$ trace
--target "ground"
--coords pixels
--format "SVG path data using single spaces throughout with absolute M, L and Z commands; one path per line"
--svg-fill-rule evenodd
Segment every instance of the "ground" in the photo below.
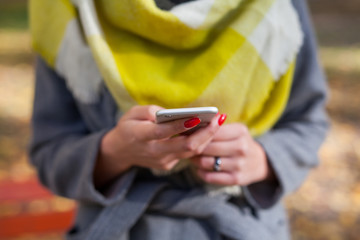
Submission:
M 331 121 L 331 128 L 327 138 L 319 154 L 321 159 L 319 166 L 311 172 L 303 186 L 292 195 L 286 198 L 286 204 L 291 222 L 291 227 L 294 240 L 312 239 L 316 240 L 359 239 L 360 231 L 360 167 L 360 99 L 359 95 L 360 89 L 360 2 L 356 0 L 317 0 L 311 2 L 311 7 L 316 30 L 319 41 L 319 59 L 324 67 L 328 79 L 329 91 L 328 111 Z M 28 163 L 26 152 L 30 134 L 29 124 L 33 98 L 34 78 L 34 57 L 30 47 L 30 37 L 27 29 L 26 14 L 23 0 L 11 1 L 0 0 L 0 157 L 0 181 L 7 179 L 21 182 L 33 176 L 35 172 Z M 0 205 L 0 218 L 24 211 L 40 212 L 50 207 L 35 201 L 27 205 L 25 210 L 14 204 L 6 205 Z M 16 239 L 62 239 L 59 235 L 55 233 L 50 235 L 40 236 L 26 236 Z M 52 207 L 59 205 L 69 208 L 73 207 L 73 203 L 57 197 Z

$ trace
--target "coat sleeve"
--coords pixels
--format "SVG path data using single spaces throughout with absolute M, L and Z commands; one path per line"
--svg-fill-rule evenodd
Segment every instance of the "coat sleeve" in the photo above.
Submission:
M 101 192 L 95 189 L 93 181 L 93 169 L 98 155 L 101 139 L 110 128 L 95 132 L 90 132 L 80 113 L 75 100 L 67 88 L 64 80 L 54 71 L 39 57 L 37 60 L 36 73 L 35 95 L 32 122 L 32 128 L 33 132 L 29 152 L 31 162 L 36 167 L 41 183 L 58 195 L 82 201 L 91 202 L 103 205 L 107 205 L 119 200 L 124 196 L 132 181 L 135 175 L 134 171 L 129 171 L 118 180 L 121 182 L 121 190 L 115 195 L 111 197 L 107 197 Z
M 317 46 L 309 15 L 308 8 L 305 0 L 293 0 L 294 6 L 298 12 L 304 35 L 304 42 L 297 59 L 296 69 L 292 88 L 287 106 L 282 116 L 273 129 L 257 139 L 264 149 L 277 178 L 277 182 L 261 182 L 244 187 L 244 194 L 249 203 L 256 208 L 267 208 L 272 206 L 278 202 L 282 196 L 295 190 L 302 184 L 310 169 L 318 164 L 318 158 L 317 153 L 325 137 L 328 126 L 328 120 L 325 112 L 326 96 L 327 91 L 326 80 L 317 58 Z

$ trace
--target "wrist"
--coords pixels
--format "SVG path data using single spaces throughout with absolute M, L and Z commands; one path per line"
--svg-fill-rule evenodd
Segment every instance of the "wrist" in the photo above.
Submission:
M 264 180 L 269 181 L 274 181 L 276 180 L 276 176 L 274 171 L 269 161 L 267 160 L 269 159 L 266 159 L 267 165 L 267 172 L 266 176 Z
M 255 141 L 257 146 L 260 160 L 262 162 L 263 170 L 260 177 L 259 181 L 271 181 L 276 180 L 276 177 L 271 165 L 267 157 L 267 155 L 265 151 L 261 145 Z
M 101 142 L 98 156 L 96 160 L 94 171 L 94 182 L 96 188 L 101 188 L 116 177 L 120 175 L 131 167 L 130 164 L 126 163 L 125 159 L 120 156 L 119 152 L 122 152 L 118 148 L 116 133 L 114 130 L 110 130 L 107 134 L 105 134 Z

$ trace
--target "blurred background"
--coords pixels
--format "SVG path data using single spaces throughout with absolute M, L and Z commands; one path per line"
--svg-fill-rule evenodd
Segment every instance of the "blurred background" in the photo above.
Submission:
M 321 240 L 359 239 L 360 233 L 360 93 L 360 0 L 311 0 L 310 6 L 319 43 L 319 56 L 328 77 L 329 93 L 328 111 L 331 118 L 331 129 L 320 153 L 321 163 L 309 176 L 306 182 L 297 192 L 286 199 L 286 204 L 290 214 L 291 226 L 294 240 L 310 239 Z M 28 163 L 26 151 L 30 133 L 29 124 L 32 106 L 34 82 L 34 55 L 31 50 L 27 16 L 27 0 L 0 0 L 0 239 L 63 239 L 61 233 L 70 225 L 75 205 L 72 201 L 54 196 L 39 186 L 32 168 Z

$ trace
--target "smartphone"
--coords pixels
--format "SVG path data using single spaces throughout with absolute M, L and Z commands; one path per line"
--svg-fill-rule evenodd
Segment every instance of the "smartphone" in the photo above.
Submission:
M 218 111 L 217 107 L 196 107 L 192 108 L 186 108 L 166 109 L 160 110 L 156 112 L 156 123 L 162 123 L 175 120 L 189 118 L 193 118 L 198 117 L 201 121 L 199 125 L 194 128 L 187 131 L 186 130 L 186 134 L 190 134 L 202 127 L 203 127 L 207 126 L 216 115 Z

